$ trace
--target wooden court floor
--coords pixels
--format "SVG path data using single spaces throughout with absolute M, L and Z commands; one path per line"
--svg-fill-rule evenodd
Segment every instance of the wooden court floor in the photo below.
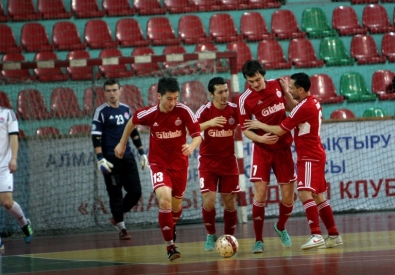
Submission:
M 0 257 L 1 269 L 0 274 L 62 274 L 66 275 L 75 274 L 91 275 L 108 274 L 114 275 L 135 274 L 200 274 L 204 275 L 219 274 L 268 274 L 285 275 L 356 274 L 360 275 L 383 274 L 395 274 L 395 213 L 387 212 L 378 213 L 360 213 L 336 215 L 337 226 L 343 237 L 344 245 L 330 249 L 315 249 L 303 251 L 299 248 L 306 240 L 309 232 L 305 217 L 292 217 L 287 224 L 287 229 L 292 239 L 293 244 L 291 248 L 282 247 L 273 229 L 274 219 L 265 220 L 264 240 L 265 244 L 265 252 L 260 254 L 252 254 L 251 250 L 254 243 L 254 237 L 252 223 L 238 224 L 235 235 L 239 242 L 239 252 L 231 258 L 223 258 L 215 252 L 205 252 L 203 246 L 205 239 L 205 232 L 203 224 L 181 225 L 177 226 L 177 246 L 182 258 L 168 262 L 164 243 L 159 228 L 131 230 L 132 240 L 120 241 L 115 230 L 111 232 L 86 234 L 37 237 L 27 246 L 20 237 L 4 238 L 5 249 Z M 217 231 L 223 232 L 222 224 L 218 224 Z

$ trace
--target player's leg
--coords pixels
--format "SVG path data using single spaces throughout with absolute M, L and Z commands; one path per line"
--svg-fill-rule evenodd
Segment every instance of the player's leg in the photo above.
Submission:
M 123 157 L 122 162 L 122 167 L 120 172 L 121 182 L 123 186 L 126 193 L 123 198 L 123 213 L 129 212 L 138 202 L 141 196 L 142 191 L 139 174 L 136 162 L 134 156 L 131 154 Z
M 237 223 L 237 216 L 236 201 L 237 195 L 240 191 L 238 170 L 235 166 L 235 175 L 226 175 L 220 176 L 218 186 L 218 191 L 221 195 L 221 197 L 224 207 L 224 234 L 234 235 Z

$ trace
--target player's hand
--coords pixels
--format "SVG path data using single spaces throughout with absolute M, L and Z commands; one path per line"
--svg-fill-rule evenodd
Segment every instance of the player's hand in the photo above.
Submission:
M 271 133 L 265 133 L 264 135 L 259 137 L 259 141 L 260 143 L 269 144 L 274 144 L 278 141 L 279 137 L 278 136 Z
M 147 156 L 144 154 L 140 156 L 140 164 L 143 171 L 147 166 L 148 163 Z
M 9 168 L 10 173 L 14 173 L 17 169 L 17 164 L 16 159 L 11 159 L 8 166 Z
M 115 148 L 114 147 L 114 152 L 116 157 L 122 159 L 125 151 L 126 149 L 126 145 L 122 146 L 119 142 Z
M 111 168 L 113 168 L 113 164 L 108 161 L 104 158 L 100 158 L 98 161 L 98 168 L 103 174 L 107 174 L 111 172 L 112 171 Z
M 284 78 L 280 77 L 279 79 L 278 77 L 278 80 L 282 89 L 283 93 L 288 91 L 288 88 L 287 83 Z
M 261 129 L 261 125 L 262 123 L 260 121 L 256 120 L 246 120 L 244 124 L 244 128 L 245 126 L 247 131 L 248 130 Z
M 210 120 L 210 126 L 213 127 L 224 127 L 222 126 L 226 124 L 226 122 L 227 122 L 225 117 L 222 116 L 216 117 Z
M 193 150 L 190 146 L 189 144 L 186 144 L 182 145 L 182 151 L 183 155 L 188 156 L 192 155 L 193 151 Z

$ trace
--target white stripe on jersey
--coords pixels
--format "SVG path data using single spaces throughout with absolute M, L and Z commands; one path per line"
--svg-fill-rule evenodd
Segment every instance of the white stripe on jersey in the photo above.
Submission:
M 186 110 L 187 110 L 191 117 L 193 122 L 196 123 L 197 121 L 197 119 L 195 115 L 189 107 L 183 104 L 178 102 L 175 107 L 180 107 Z
M 201 106 L 197 111 L 195 115 L 196 115 L 197 118 L 200 118 L 201 113 L 206 109 L 209 109 L 211 107 L 212 103 L 210 102 L 206 103 L 206 104 Z
M 97 107 L 94 113 L 93 120 L 99 121 L 99 115 L 101 112 L 101 110 L 110 105 L 106 104 L 108 103 L 103 103 L 103 104 Z
M 243 115 L 247 114 L 246 113 L 244 106 L 244 102 L 247 96 L 251 94 L 252 92 L 253 91 L 248 88 L 239 98 L 239 103 L 240 113 Z
M 301 107 L 307 100 L 307 98 L 303 100 L 298 104 L 297 104 L 291 112 L 289 116 L 291 117 L 295 116 L 294 115 Z
M 156 105 L 146 110 L 142 111 L 137 114 L 137 118 L 140 119 L 145 116 L 153 112 L 157 111 L 157 109 L 158 105 Z

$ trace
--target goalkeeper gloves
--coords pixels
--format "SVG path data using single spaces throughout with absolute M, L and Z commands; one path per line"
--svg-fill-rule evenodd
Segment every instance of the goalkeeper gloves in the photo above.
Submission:
M 103 154 L 97 154 L 98 162 L 98 168 L 103 174 L 107 174 L 111 172 L 112 171 L 111 168 L 113 168 L 113 164 L 106 160 L 103 156 Z
M 140 156 L 140 164 L 143 171 L 147 166 L 148 163 L 147 156 L 144 154 Z

